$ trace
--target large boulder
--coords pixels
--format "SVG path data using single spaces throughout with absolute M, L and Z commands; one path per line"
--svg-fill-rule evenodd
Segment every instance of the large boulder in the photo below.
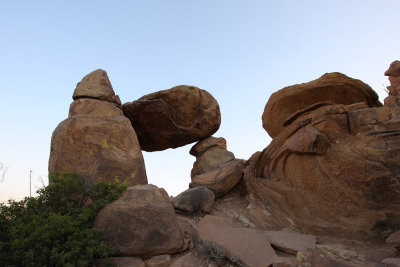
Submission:
M 167 90 L 161 91 L 146 95 L 135 101 L 129 103 L 125 103 L 122 107 L 125 114 L 131 121 L 138 135 L 140 145 L 143 150 L 148 151 L 158 151 L 183 146 L 207 137 L 216 132 L 219 128 L 221 120 L 219 105 L 213 96 L 206 91 L 193 86 L 180 85 Z
M 117 179 L 129 185 L 147 184 L 147 179 L 143 156 L 134 130 L 129 120 L 124 115 L 120 106 L 114 100 L 115 95 L 105 71 L 97 70 L 84 78 L 75 91 L 74 95 L 75 101 L 71 104 L 68 118 L 59 124 L 52 134 L 49 164 L 49 176 L 57 172 L 68 173 L 76 173 L 81 176 L 96 182 L 104 180 L 112 182 Z
M 269 216 L 270 225 L 292 228 L 296 227 L 306 231 L 318 233 L 333 233 L 347 237 L 353 235 L 361 236 L 374 235 L 400 227 L 400 218 L 398 211 L 400 207 L 400 120 L 396 109 L 385 107 L 369 107 L 376 104 L 363 102 L 349 105 L 335 104 L 320 106 L 296 117 L 280 131 L 267 148 L 253 155 L 247 163 L 244 179 L 251 200 L 264 206 L 272 216 Z M 318 92 L 323 95 L 327 93 L 325 89 L 314 91 L 318 102 Z M 281 90 L 280 94 L 285 95 L 287 89 L 290 93 L 293 88 L 289 87 Z M 342 98 L 347 95 L 344 90 Z
M 175 253 L 185 249 L 183 237 L 175 213 L 168 196 L 164 189 L 160 189 L 153 185 L 139 185 L 137 186 L 128 188 L 118 200 L 109 204 L 99 212 L 95 220 L 94 227 L 105 230 L 105 236 L 109 243 L 115 247 L 119 256 L 150 256 Z
M 181 193 L 172 199 L 172 203 L 174 207 L 178 212 L 195 213 L 201 211 L 210 212 L 214 202 L 215 198 L 215 194 L 210 190 L 206 187 L 202 186 L 197 186 L 199 187 L 191 188 Z
M 370 107 L 377 107 L 382 106 L 378 99 L 378 95 L 366 84 L 359 80 L 348 77 L 344 74 L 335 72 L 336 73 L 326 73 L 316 80 L 306 83 L 286 87 L 272 94 L 265 107 L 262 117 L 262 122 L 264 128 L 272 138 L 278 136 L 283 130 L 286 127 L 297 118 L 303 114 L 323 106 L 335 104 L 343 104 L 347 105 L 356 103 L 363 102 Z

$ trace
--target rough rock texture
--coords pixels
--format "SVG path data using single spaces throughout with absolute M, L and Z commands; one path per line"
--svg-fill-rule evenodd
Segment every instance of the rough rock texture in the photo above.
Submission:
M 316 244 L 316 236 L 310 235 L 305 235 L 286 228 L 280 231 L 266 231 L 265 233 L 272 246 L 276 248 L 287 252 L 295 255 L 299 251 L 305 250 L 312 247 Z
M 147 184 L 147 177 L 142 152 L 135 132 L 129 120 L 124 116 L 120 106 L 107 101 L 90 98 L 84 98 L 88 95 L 76 93 L 76 99 L 70 106 L 69 118 L 60 123 L 54 131 L 52 137 L 49 164 L 49 176 L 57 172 L 74 172 L 95 182 L 103 180 L 110 181 L 117 179 L 121 182 L 125 182 L 129 185 Z M 78 84 L 79 92 L 94 92 L 98 99 L 103 92 L 104 99 L 108 99 L 114 95 L 111 85 L 104 71 L 98 70 L 88 75 Z M 95 86 L 100 86 L 98 92 Z
M 218 130 L 221 121 L 221 117 L 218 103 L 213 96 L 206 91 L 193 86 L 180 85 L 167 90 L 161 91 L 146 95 L 137 100 L 130 103 L 125 103 L 122 108 L 127 117 L 131 120 L 133 126 L 137 132 L 141 148 L 146 151 L 158 151 L 183 146 L 210 136 Z
M 277 260 L 277 256 L 270 245 L 266 235 L 264 235 L 262 231 L 246 228 L 240 228 L 234 227 L 226 223 L 220 218 L 214 216 L 206 215 L 197 226 L 200 238 L 204 242 L 209 242 L 210 246 L 214 246 L 218 249 L 223 251 L 224 255 L 233 262 L 238 263 L 244 263 L 245 266 L 258 267 L 269 266 Z
M 102 259 L 99 264 L 95 265 L 98 267 L 107 267 L 111 265 L 111 266 L 118 267 L 146 267 L 145 263 L 139 258 L 133 257 L 110 257 L 108 258 Z
M 144 255 L 149 256 L 165 254 L 171 254 L 184 250 L 184 244 L 183 239 L 174 210 L 170 202 L 168 195 L 164 189 L 159 189 L 153 185 L 141 185 L 128 188 L 118 200 L 108 205 L 98 213 L 94 224 L 95 228 L 101 229 L 105 229 L 105 235 L 109 243 L 115 247 L 118 255 L 127 256 L 133 256 Z
M 121 106 L 121 102 L 118 95 L 115 95 L 113 88 L 110 82 L 107 74 L 104 70 L 98 69 L 85 76 L 78 84 L 73 94 L 73 99 L 76 100 L 82 98 L 90 98 L 97 99 L 109 102 L 113 102 L 120 106 Z
M 193 177 L 191 182 L 188 186 L 191 188 L 199 186 L 204 186 L 213 191 L 216 197 L 220 197 L 224 195 L 230 191 L 234 186 L 238 184 L 242 176 L 245 165 L 243 160 L 235 159 L 227 163 L 220 165 L 218 169 L 197 175 Z
M 194 145 L 191 149 L 189 153 L 194 156 L 198 157 L 210 148 L 220 148 L 224 150 L 227 150 L 226 140 L 221 137 L 217 138 L 211 136 L 207 138 L 200 141 Z
M 179 257 L 175 260 L 173 262 L 170 266 L 171 267 L 208 267 L 208 263 L 207 265 L 202 258 L 197 255 L 196 255 L 194 251 L 189 251 L 191 252 L 188 252 Z
M 400 247 L 400 231 L 396 231 L 398 232 L 395 232 L 390 235 L 389 236 L 386 240 L 385 242 L 389 244 L 393 245 L 397 247 Z
M 155 256 L 145 261 L 146 267 L 167 267 L 169 266 L 171 262 L 171 258 L 170 255 L 157 255 L 159 256 Z
M 201 211 L 209 212 L 211 209 L 215 198 L 215 194 L 210 190 L 206 187 L 202 186 L 197 186 L 199 187 L 191 188 L 181 193 L 172 199 L 172 203 L 175 209 L 175 210 L 190 213 L 195 213 Z
M 388 77 L 390 84 L 391 85 L 387 87 L 388 92 L 388 96 L 384 100 L 384 105 L 387 106 L 391 107 L 400 108 L 400 61 L 396 61 L 392 62 L 389 68 L 385 73 L 386 76 L 390 76 Z
M 273 139 L 280 134 L 284 128 L 303 114 L 308 112 L 313 109 L 327 105 L 338 104 L 343 104 L 347 105 L 360 102 L 363 102 L 370 107 L 378 107 L 383 105 L 378 100 L 378 95 L 366 84 L 358 80 L 350 78 L 343 74 L 334 72 L 325 74 L 318 79 L 310 82 L 286 87 L 272 94 L 265 107 L 262 117 L 263 127 Z
M 389 258 L 385 259 L 381 262 L 384 264 L 386 264 L 390 266 L 400 267 L 400 258 Z
M 235 159 L 235 157 L 233 153 L 223 149 L 217 147 L 215 148 L 211 148 L 206 151 L 196 158 L 196 160 L 191 171 L 191 176 L 192 178 L 197 175 L 211 171 L 217 169 L 222 165 L 231 161 Z
M 265 207 L 271 215 L 269 221 L 270 225 L 276 227 L 299 228 L 306 232 L 325 232 L 343 235 L 353 234 L 361 236 L 372 235 L 400 227 L 400 217 L 398 213 L 400 206 L 400 121 L 398 110 L 386 107 L 368 107 L 367 103 L 370 98 L 370 105 L 374 105 L 373 97 L 365 97 L 366 102 L 349 105 L 340 104 L 317 106 L 298 116 L 283 128 L 266 149 L 253 155 L 247 163 L 244 180 L 252 202 Z M 282 90 L 280 94 L 285 95 L 285 90 L 293 90 L 289 87 Z M 320 89 L 319 94 L 326 93 L 325 89 Z M 306 84 L 301 86 L 307 92 Z

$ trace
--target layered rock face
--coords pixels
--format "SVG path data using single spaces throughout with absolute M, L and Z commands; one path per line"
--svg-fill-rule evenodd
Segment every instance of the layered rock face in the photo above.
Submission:
M 253 201 L 260 203 L 271 213 L 271 224 L 277 226 L 296 227 L 308 231 L 349 232 L 362 234 L 400 227 L 400 217 L 398 213 L 400 206 L 400 121 L 398 110 L 387 107 L 381 107 L 374 92 L 365 84 L 340 74 L 327 74 L 318 79 L 323 81 L 324 87 L 315 87 L 318 80 L 307 83 L 284 88 L 270 98 L 265 109 L 263 118 L 277 118 L 276 122 L 269 119 L 264 121 L 266 128 L 274 138 L 268 147 L 261 152 L 255 153 L 248 162 L 244 178 L 248 190 Z M 298 98 L 291 105 L 307 104 L 307 106 L 299 106 L 300 111 L 291 111 L 291 106 L 287 112 L 277 108 L 286 101 L 288 95 Z M 325 104 L 321 105 L 318 95 L 324 95 Z M 314 91 L 315 95 L 310 95 L 309 91 Z M 333 92 L 329 93 L 327 88 Z
M 326 73 L 318 79 L 310 82 L 286 87 L 272 94 L 265 107 L 262 117 L 263 127 L 273 139 L 277 137 L 283 130 L 286 127 L 296 120 L 300 115 L 326 105 L 341 104 L 349 105 L 354 103 L 363 102 L 370 107 L 382 106 L 378 99 L 378 95 L 366 84 L 359 80 L 350 78 L 341 73 L 336 72 L 334 73 Z
M 73 95 L 74 102 L 70 105 L 69 117 L 58 125 L 52 135 L 49 165 L 49 177 L 56 172 L 70 173 L 74 172 L 95 182 L 104 180 L 112 182 L 116 179 L 129 185 L 147 184 L 147 179 L 144 162 L 140 146 L 135 132 L 129 120 L 123 114 L 119 98 L 114 92 L 106 72 L 102 70 L 96 70 L 83 78 L 76 88 Z
M 141 185 L 128 188 L 118 200 L 109 204 L 98 213 L 94 224 L 95 228 L 101 229 L 105 229 L 105 235 L 109 243 L 117 249 L 117 255 L 124 256 L 149 256 L 165 254 L 172 254 L 184 250 L 184 242 L 173 207 L 167 194 L 164 189 L 160 189 L 153 185 Z
M 219 106 L 214 97 L 206 91 L 193 86 L 180 85 L 167 90 L 161 91 L 146 95 L 137 100 L 130 103 L 125 103 L 122 107 L 125 114 L 131 121 L 138 135 L 139 142 L 143 150 L 148 151 L 158 151 L 182 146 L 210 136 L 219 129 L 221 118 Z
M 384 105 L 387 106 L 391 107 L 400 108 L 400 61 L 396 61 L 392 62 L 388 70 L 384 73 L 388 78 L 390 82 L 390 86 L 387 87 L 388 91 L 388 97 L 384 99 Z
M 242 176 L 242 171 L 244 168 L 244 160 L 236 159 L 233 153 L 226 150 L 226 140 L 223 138 L 208 137 L 194 145 L 190 151 L 190 155 L 197 156 L 191 172 L 191 176 L 192 180 L 189 187 L 204 186 L 210 189 L 217 197 L 221 197 L 230 191 L 240 180 Z

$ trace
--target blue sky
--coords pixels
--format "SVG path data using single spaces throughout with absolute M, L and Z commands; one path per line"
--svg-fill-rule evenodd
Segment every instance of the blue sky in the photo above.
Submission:
M 33 190 L 40 186 L 39 175 L 47 182 L 47 166 L 52 132 L 60 122 L 66 118 L 73 91 L 77 83 L 88 73 L 99 68 L 106 70 L 116 93 L 120 95 L 122 102 L 132 101 L 146 94 L 181 84 L 195 85 L 210 92 L 219 102 L 222 114 L 222 125 L 215 135 L 227 138 L 228 147 L 237 157 L 246 159 L 269 144 L 270 138 L 261 126 L 261 114 L 270 95 L 283 87 L 312 80 L 327 72 L 338 71 L 368 83 L 379 95 L 382 102 L 385 96 L 384 87 L 389 84 L 383 73 L 392 61 L 398 59 L 400 50 L 399 21 L 400 1 L 372 1 L 368 0 L 338 1 L 237 1 L 233 0 L 193 1 L 148 0 L 144 1 L 0 1 L 0 79 L 1 101 L 0 161 L 9 167 L 6 178 L 0 185 L 0 201 L 29 195 L 29 170 L 32 169 Z M 190 178 L 190 171 L 195 158 L 188 154 L 191 144 L 181 148 L 144 154 L 149 182 L 165 188 L 169 194 L 175 195 L 187 188 Z

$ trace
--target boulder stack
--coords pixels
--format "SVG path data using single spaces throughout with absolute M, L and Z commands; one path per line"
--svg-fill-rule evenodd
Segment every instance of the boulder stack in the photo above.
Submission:
M 148 151 L 158 151 L 183 146 L 210 136 L 218 130 L 221 122 L 221 116 L 219 106 L 214 97 L 206 91 L 193 86 L 180 85 L 167 90 L 157 92 L 146 95 L 137 100 L 130 103 L 125 103 L 122 107 L 125 114 L 131 121 L 138 135 L 140 145 L 143 150 Z
M 196 157 L 196 159 L 191 172 L 191 177 L 192 181 L 188 187 L 194 187 L 202 185 L 214 192 L 217 197 L 220 197 L 224 195 L 228 192 L 238 183 L 242 176 L 242 171 L 244 168 L 244 160 L 236 159 L 233 153 L 226 150 L 226 140 L 223 138 L 208 137 L 194 145 L 190 151 L 190 154 Z
M 129 185 L 147 184 L 147 179 L 144 162 L 140 146 L 135 132 L 129 120 L 124 115 L 121 109 L 121 103 L 118 96 L 114 92 L 106 72 L 102 70 L 96 70 L 83 78 L 76 88 L 73 95 L 74 100 L 70 106 L 69 117 L 58 125 L 52 135 L 49 165 L 49 177 L 56 172 L 69 173 L 76 173 L 95 182 L 104 180 L 112 182 L 116 179 Z

